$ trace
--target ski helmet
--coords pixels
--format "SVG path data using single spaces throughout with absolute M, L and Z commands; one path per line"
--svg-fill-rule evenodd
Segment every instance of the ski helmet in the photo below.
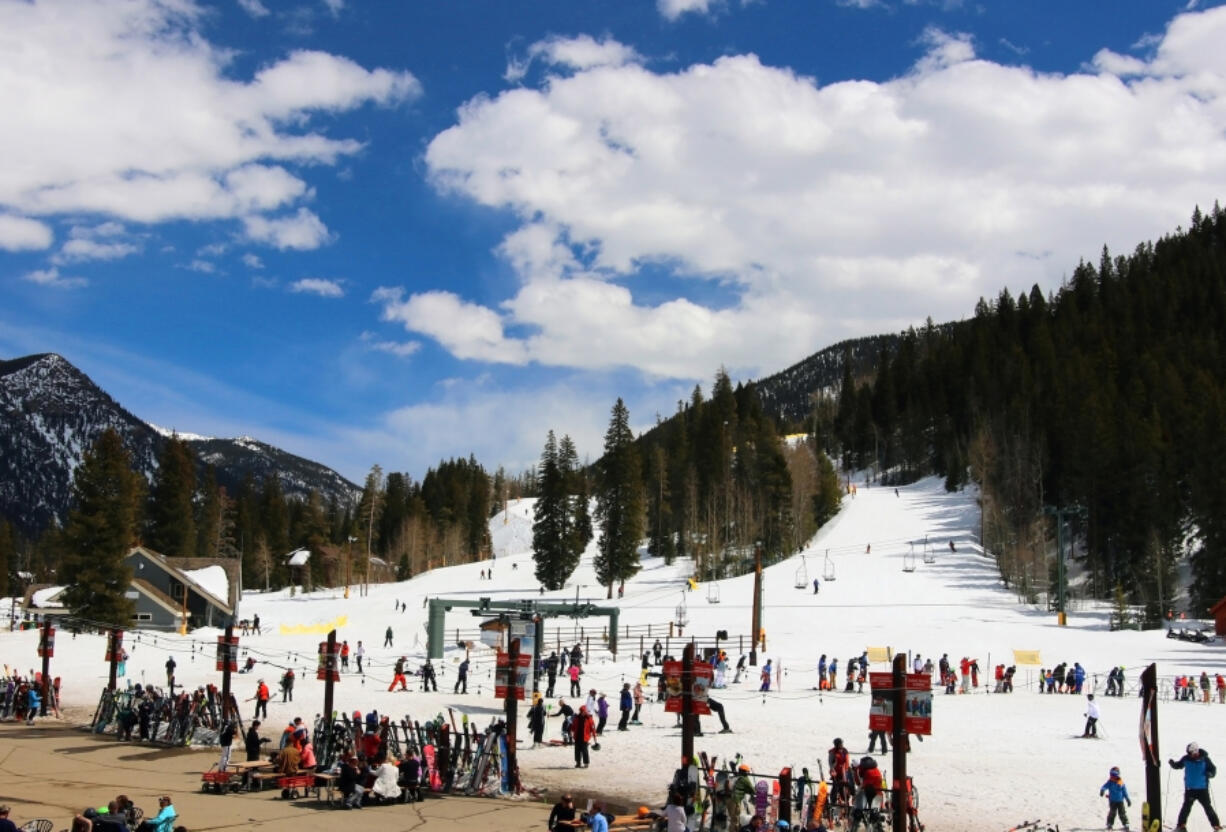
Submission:
M 860 762 L 860 767 L 863 769 L 872 769 L 877 767 L 876 761 L 870 756 L 864 756 Z
M 1199 746 L 1195 741 L 1188 744 L 1186 748 L 1188 754 L 1196 755 L 1199 751 Z
M 789 822 L 782 819 L 776 822 L 776 828 L 779 830 L 789 830 L 790 826 Z
M 843 740 L 840 738 L 835 738 L 833 742 L 834 746 L 837 747 L 841 747 L 843 744 Z
M 1118 766 L 1115 766 L 1110 769 L 1109 773 L 1110 777 L 1115 778 L 1120 776 L 1120 770 Z

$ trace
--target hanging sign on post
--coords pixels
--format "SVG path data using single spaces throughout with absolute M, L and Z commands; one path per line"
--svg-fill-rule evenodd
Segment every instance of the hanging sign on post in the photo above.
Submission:
M 218 636 L 216 652 L 216 671 L 223 671 L 228 670 L 232 672 L 237 671 L 237 647 L 239 640 L 238 636 L 233 636 L 228 640 L 224 636 Z
M 906 674 L 905 687 L 905 708 L 903 728 L 907 734 L 931 735 L 932 694 L 930 677 L 924 673 Z M 869 731 L 893 732 L 893 678 L 891 673 L 869 673 L 872 690 L 869 718 Z
M 107 648 L 104 660 L 109 662 L 122 660 L 123 651 L 122 647 L 123 641 L 123 631 L 116 630 L 111 632 L 111 636 L 107 642 Z
M 49 658 L 54 657 L 54 647 L 55 629 L 52 627 L 46 627 L 41 632 L 37 652 L 37 656 Z
M 693 680 L 691 689 L 692 713 L 700 715 L 707 715 L 711 713 L 708 703 L 708 693 L 714 674 L 712 664 L 696 661 L 693 664 Z M 667 697 L 664 710 L 669 713 L 682 713 L 683 684 L 682 677 L 684 664 L 680 661 L 669 661 L 663 663 L 663 672 Z
M 319 643 L 317 680 L 340 682 L 339 667 L 339 644 L 334 644 L 334 652 L 329 653 L 327 640 Z
M 509 653 L 500 650 L 497 654 L 495 674 L 495 698 L 505 699 L 507 695 L 507 688 L 509 681 Z M 531 663 L 532 655 L 520 653 L 517 658 L 514 699 L 524 700 L 529 670 Z

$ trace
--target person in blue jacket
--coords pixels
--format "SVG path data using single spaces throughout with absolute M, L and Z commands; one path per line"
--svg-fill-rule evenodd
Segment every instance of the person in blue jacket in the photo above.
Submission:
M 36 685 L 31 684 L 28 690 L 27 697 L 27 725 L 33 725 L 35 718 L 38 714 L 41 707 L 41 697 Z
M 1209 780 L 1216 775 L 1216 768 L 1206 751 L 1200 748 L 1196 742 L 1190 742 L 1186 748 L 1187 753 L 1179 760 L 1170 760 L 1169 764 L 1174 769 L 1182 769 L 1184 773 L 1185 794 L 1183 804 L 1177 818 L 1176 832 L 1186 832 L 1186 822 L 1194 802 L 1200 802 L 1210 823 L 1215 830 L 1221 829 L 1219 819 L 1211 803 L 1209 792 Z
M 1112 829 L 1117 813 L 1123 825 L 1124 830 L 1129 830 L 1129 824 L 1125 804 L 1131 807 L 1131 800 L 1126 786 L 1122 780 L 1119 767 L 1111 767 L 1109 774 L 1109 779 L 1100 789 L 1100 796 L 1107 796 L 1109 801 L 1109 811 L 1107 816 L 1106 825 L 1108 830 Z

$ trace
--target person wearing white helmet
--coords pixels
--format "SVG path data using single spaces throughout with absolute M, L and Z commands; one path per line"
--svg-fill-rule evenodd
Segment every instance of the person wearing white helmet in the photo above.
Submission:
M 1216 775 L 1216 768 L 1206 751 L 1200 748 L 1196 742 L 1190 742 L 1186 748 L 1186 754 L 1178 761 L 1172 759 L 1168 762 L 1173 769 L 1182 769 L 1184 773 L 1185 793 L 1184 800 L 1177 819 L 1176 832 L 1186 832 L 1186 823 L 1193 804 L 1199 802 L 1205 810 L 1206 815 L 1214 830 L 1222 830 L 1219 819 L 1212 805 L 1209 793 L 1209 780 Z

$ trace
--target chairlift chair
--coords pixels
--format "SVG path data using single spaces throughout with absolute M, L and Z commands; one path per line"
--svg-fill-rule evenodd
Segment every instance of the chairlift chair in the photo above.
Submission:
M 936 562 L 935 549 L 927 536 L 926 536 L 924 545 L 923 562 L 926 564 L 935 564 Z
M 802 564 L 795 573 L 795 579 L 794 586 L 798 589 L 807 589 L 810 584 L 807 573 L 807 560 L 802 556 Z
M 714 582 L 708 582 L 707 597 L 707 603 L 720 603 L 720 592 L 718 583 Z
M 681 603 L 677 607 L 675 612 L 677 625 L 680 627 L 685 627 L 688 623 L 687 606 L 684 592 L 682 595 Z
M 913 541 L 909 547 L 909 551 L 904 553 L 903 562 L 903 571 L 909 573 L 915 571 L 916 567 L 915 545 Z
M 823 580 L 827 582 L 833 581 L 837 579 L 835 565 L 829 554 L 828 548 L 825 553 L 823 572 Z

